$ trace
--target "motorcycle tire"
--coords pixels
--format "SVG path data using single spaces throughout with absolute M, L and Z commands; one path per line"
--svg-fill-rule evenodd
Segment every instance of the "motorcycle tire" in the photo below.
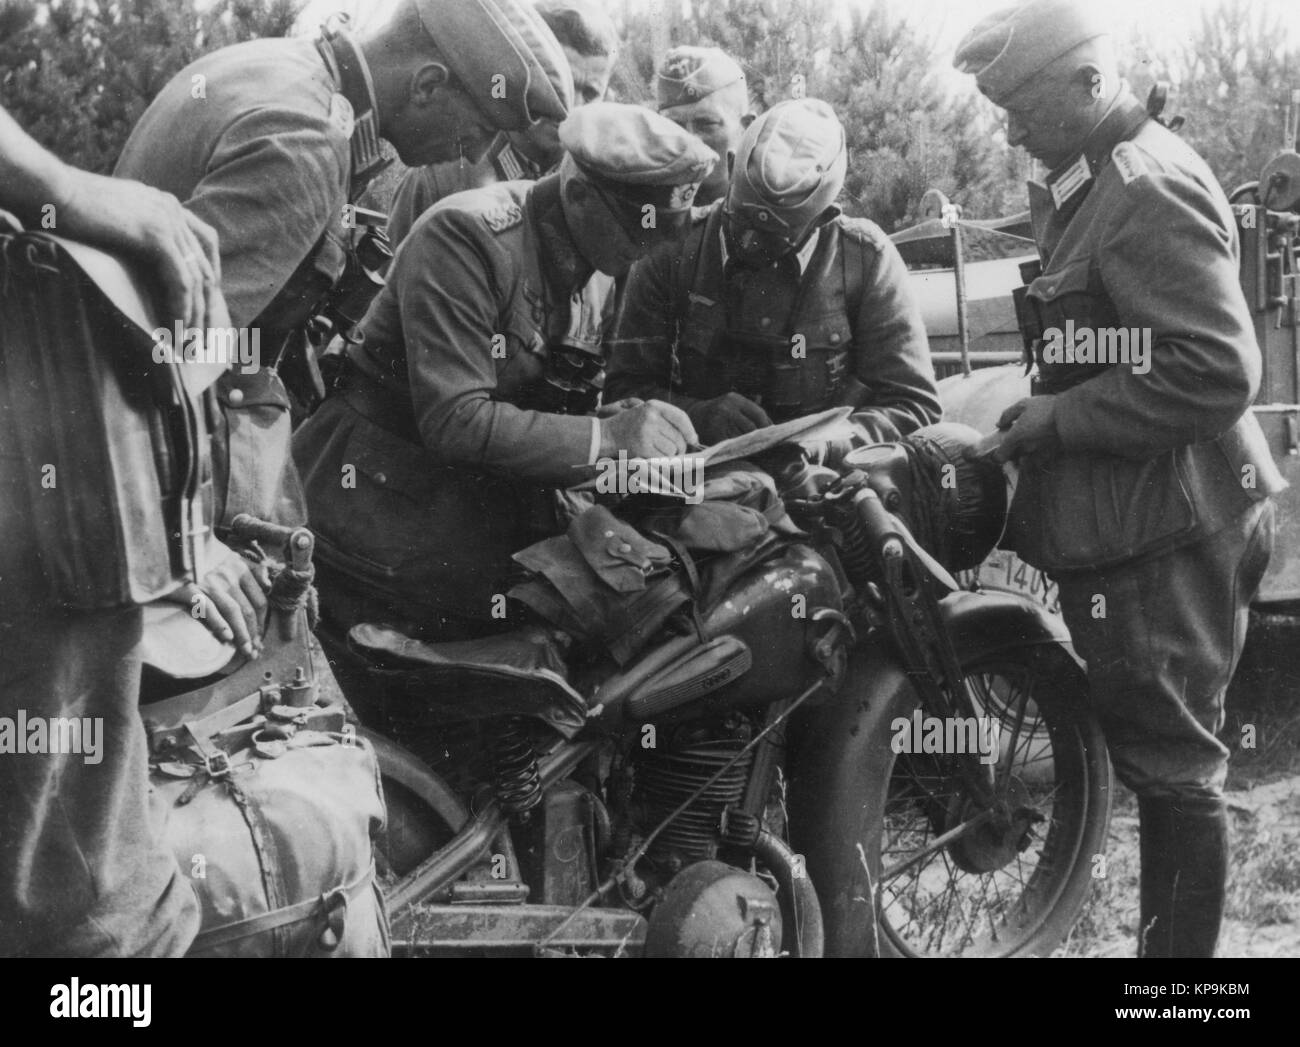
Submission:
M 969 798 L 969 788 L 955 771 L 955 760 L 978 757 L 893 751 L 902 724 L 921 708 L 916 691 L 905 684 L 869 704 L 856 723 L 863 736 L 857 751 L 872 754 L 840 779 L 859 800 L 836 826 L 855 821 L 853 864 L 852 881 L 840 904 L 827 907 L 827 954 L 911 957 L 1048 955 L 1065 939 L 1094 886 L 1109 823 L 1112 777 L 1102 732 L 1089 706 L 1086 674 L 1063 647 L 1045 644 L 1012 648 L 995 655 L 960 659 L 978 714 L 998 723 L 998 760 L 992 767 L 995 795 L 1004 802 L 1004 817 L 977 821 L 982 809 Z M 847 859 L 842 852 L 834 859 L 842 870 Z
M 451 789 L 413 753 L 373 730 L 362 728 L 358 733 L 372 745 L 378 760 L 387 813 L 385 828 L 376 845 L 377 874 L 381 887 L 386 891 L 433 853 L 448 842 L 469 818 L 469 813 Z

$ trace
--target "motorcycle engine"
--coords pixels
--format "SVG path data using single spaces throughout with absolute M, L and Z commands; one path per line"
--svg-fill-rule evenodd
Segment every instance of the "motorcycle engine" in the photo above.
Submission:
M 633 781 L 628 812 L 632 831 L 644 837 L 710 779 L 751 739 L 753 727 L 745 717 L 737 713 L 720 722 L 689 723 L 658 734 L 655 747 L 637 749 L 632 759 Z M 662 872 L 673 874 L 692 862 L 715 858 L 726 841 L 724 834 L 724 812 L 739 808 L 744 798 L 753 756 L 752 751 L 729 768 L 655 838 L 647 853 L 648 860 Z
M 766 883 L 753 874 L 718 861 L 704 861 L 693 864 L 672 879 L 649 920 L 645 949 L 647 957 L 728 958 L 769 958 L 779 955 L 783 925 L 777 897 Z
M 773 887 L 745 867 L 760 819 L 743 811 L 753 758 L 752 750 L 723 772 L 722 768 L 750 741 L 756 728 L 747 715 L 736 711 L 725 717 L 659 728 L 653 745 L 631 752 L 615 850 L 630 848 L 656 832 L 634 877 L 637 897 L 624 899 L 643 912 L 652 905 L 645 953 L 650 956 L 715 956 L 760 957 L 777 955 L 781 947 L 782 922 L 779 902 Z M 664 821 L 703 786 L 703 791 L 665 827 Z

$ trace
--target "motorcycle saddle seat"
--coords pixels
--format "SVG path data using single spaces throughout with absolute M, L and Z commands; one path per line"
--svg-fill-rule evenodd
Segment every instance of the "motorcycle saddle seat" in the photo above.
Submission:
M 362 622 L 349 630 L 349 647 L 366 659 L 372 673 L 384 679 L 398 694 L 398 700 L 418 703 L 424 710 L 449 720 L 473 720 L 506 715 L 517 715 L 542 719 L 570 738 L 586 723 L 588 705 L 569 681 L 567 667 L 553 632 L 535 625 L 506 633 L 461 641 L 432 643 L 416 639 L 388 626 Z

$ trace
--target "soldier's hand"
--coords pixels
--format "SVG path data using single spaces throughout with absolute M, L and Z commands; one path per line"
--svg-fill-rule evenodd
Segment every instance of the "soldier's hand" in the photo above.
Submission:
M 1060 440 L 1054 419 L 1055 397 L 1050 394 L 1023 399 L 1007 408 L 997 422 L 997 428 L 1006 431 L 1006 435 L 993 455 L 998 462 L 1015 461 L 1032 454 L 1060 450 Z
M 626 410 L 645 405 L 645 401 L 639 398 L 632 397 L 609 403 L 603 404 L 596 409 L 595 413 L 598 418 L 607 418 Z
M 267 605 L 263 586 L 248 561 L 215 539 L 210 544 L 210 549 L 217 555 L 214 565 L 198 583 L 188 583 L 167 597 L 168 601 L 185 604 L 218 640 L 233 644 L 250 659 L 261 654 L 261 636 Z
M 630 456 L 643 458 L 670 457 L 684 454 L 689 446 L 698 443 L 698 437 L 690 419 L 684 411 L 670 404 L 656 400 L 651 400 L 601 419 L 601 457 L 614 457 L 621 449 Z
M 110 249 L 134 254 L 153 264 L 164 282 L 168 322 L 181 319 L 187 327 L 206 328 L 231 326 L 220 288 L 221 274 L 217 231 L 183 208 L 176 197 L 140 183 L 69 169 L 64 197 L 57 214 L 57 232 Z
M 689 413 L 704 443 L 710 445 L 771 425 L 771 420 L 760 406 L 739 393 L 729 392 L 719 397 L 701 402 L 693 406 Z

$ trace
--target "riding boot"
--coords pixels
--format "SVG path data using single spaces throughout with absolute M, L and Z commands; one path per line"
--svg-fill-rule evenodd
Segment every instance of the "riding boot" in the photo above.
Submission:
M 1223 915 L 1227 870 L 1228 839 L 1226 804 L 1221 798 L 1140 798 L 1140 913 L 1138 955 L 1142 957 L 1213 957 Z

